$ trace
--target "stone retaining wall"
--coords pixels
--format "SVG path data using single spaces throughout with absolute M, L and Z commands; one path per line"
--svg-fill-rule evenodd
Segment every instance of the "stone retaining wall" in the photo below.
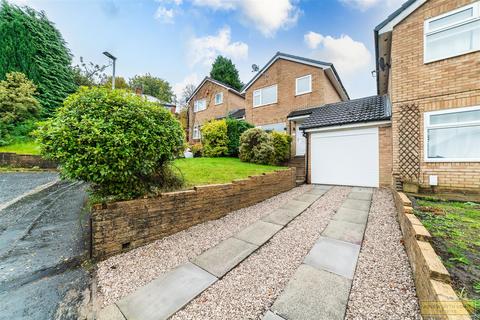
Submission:
M 422 315 L 425 319 L 449 319 L 464 320 L 471 319 L 462 303 L 452 288 L 450 275 L 430 244 L 431 235 L 421 222 L 413 213 L 412 203 L 404 193 L 394 191 L 399 223 L 403 234 L 403 238 L 407 254 L 413 271 L 417 294 L 420 304 Z
M 6 166 L 24 168 L 28 168 L 37 167 L 43 169 L 56 169 L 58 165 L 56 162 L 49 160 L 44 159 L 38 155 L 29 155 L 21 154 L 6 152 L 0 152 L 0 166 Z
M 247 207 L 281 193 L 289 190 L 295 187 L 295 168 L 291 168 L 251 177 L 247 179 L 237 180 L 227 184 L 199 186 L 191 190 L 163 193 L 156 197 L 104 204 L 93 205 L 91 216 L 92 228 L 92 255 L 94 259 L 101 260 L 113 255 L 133 249 L 170 235 L 200 223 L 220 218 L 232 211 Z

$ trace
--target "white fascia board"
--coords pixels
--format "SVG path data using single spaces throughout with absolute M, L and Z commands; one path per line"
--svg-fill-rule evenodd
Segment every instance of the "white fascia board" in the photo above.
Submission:
M 404 10 L 397 16 L 380 29 L 378 33 L 381 34 L 393 31 L 393 28 L 407 17 L 427 1 L 428 0 L 418 0 L 410 5 L 409 7 Z
M 340 85 L 340 81 L 336 76 L 332 69 L 333 68 L 327 68 L 325 71 L 326 74 L 329 79 L 335 88 L 336 90 L 340 95 L 342 99 L 342 101 L 348 101 L 349 99 L 341 84 Z
M 371 122 L 352 124 L 343 125 L 327 127 L 315 128 L 305 129 L 302 131 L 309 133 L 331 131 L 359 128 L 374 127 L 382 127 L 389 126 L 391 125 L 391 121 L 377 121 L 375 122 Z
M 309 115 L 301 115 L 303 116 L 298 116 L 290 117 L 286 118 L 289 120 L 296 120 L 305 119 L 311 116 Z

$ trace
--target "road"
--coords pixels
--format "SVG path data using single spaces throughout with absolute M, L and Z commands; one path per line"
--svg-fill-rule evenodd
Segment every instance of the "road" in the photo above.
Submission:
M 77 310 L 81 303 L 89 283 L 89 273 L 80 266 L 88 255 L 88 216 L 83 208 L 86 198 L 85 183 L 62 181 L 47 189 L 27 197 L 0 211 L 0 319 L 33 319 L 37 320 L 48 319 L 78 319 Z M 18 173 L 18 180 L 14 173 L 4 174 L 0 174 L 2 201 L 15 198 L 32 188 L 56 178 L 55 174 L 46 174 L 45 178 L 33 173 Z M 4 188 L 6 180 L 9 188 Z

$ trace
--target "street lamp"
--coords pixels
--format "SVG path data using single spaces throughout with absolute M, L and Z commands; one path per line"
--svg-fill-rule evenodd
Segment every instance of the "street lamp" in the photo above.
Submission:
M 113 67 L 112 82 L 112 90 L 116 89 L 115 88 L 115 63 L 117 58 L 110 53 L 106 51 L 102 53 L 107 57 L 112 60 Z

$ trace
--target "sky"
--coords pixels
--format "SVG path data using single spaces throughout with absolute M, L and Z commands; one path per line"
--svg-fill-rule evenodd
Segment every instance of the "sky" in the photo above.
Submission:
M 108 60 L 101 52 L 108 51 L 117 57 L 116 74 L 127 79 L 135 75 L 148 73 L 166 80 L 170 83 L 179 98 L 186 84 L 198 85 L 209 72 L 212 62 L 217 55 L 230 57 L 238 68 L 242 82 L 247 83 L 253 76 L 252 63 L 262 67 L 278 51 L 334 63 L 351 99 L 376 94 L 375 79 L 372 75 L 375 58 L 373 28 L 401 5 L 403 0 L 138 0 L 8 0 L 19 5 L 26 5 L 45 12 L 47 16 L 61 32 L 73 55 L 73 64 L 79 64 L 79 58 L 99 64 L 108 64 Z

